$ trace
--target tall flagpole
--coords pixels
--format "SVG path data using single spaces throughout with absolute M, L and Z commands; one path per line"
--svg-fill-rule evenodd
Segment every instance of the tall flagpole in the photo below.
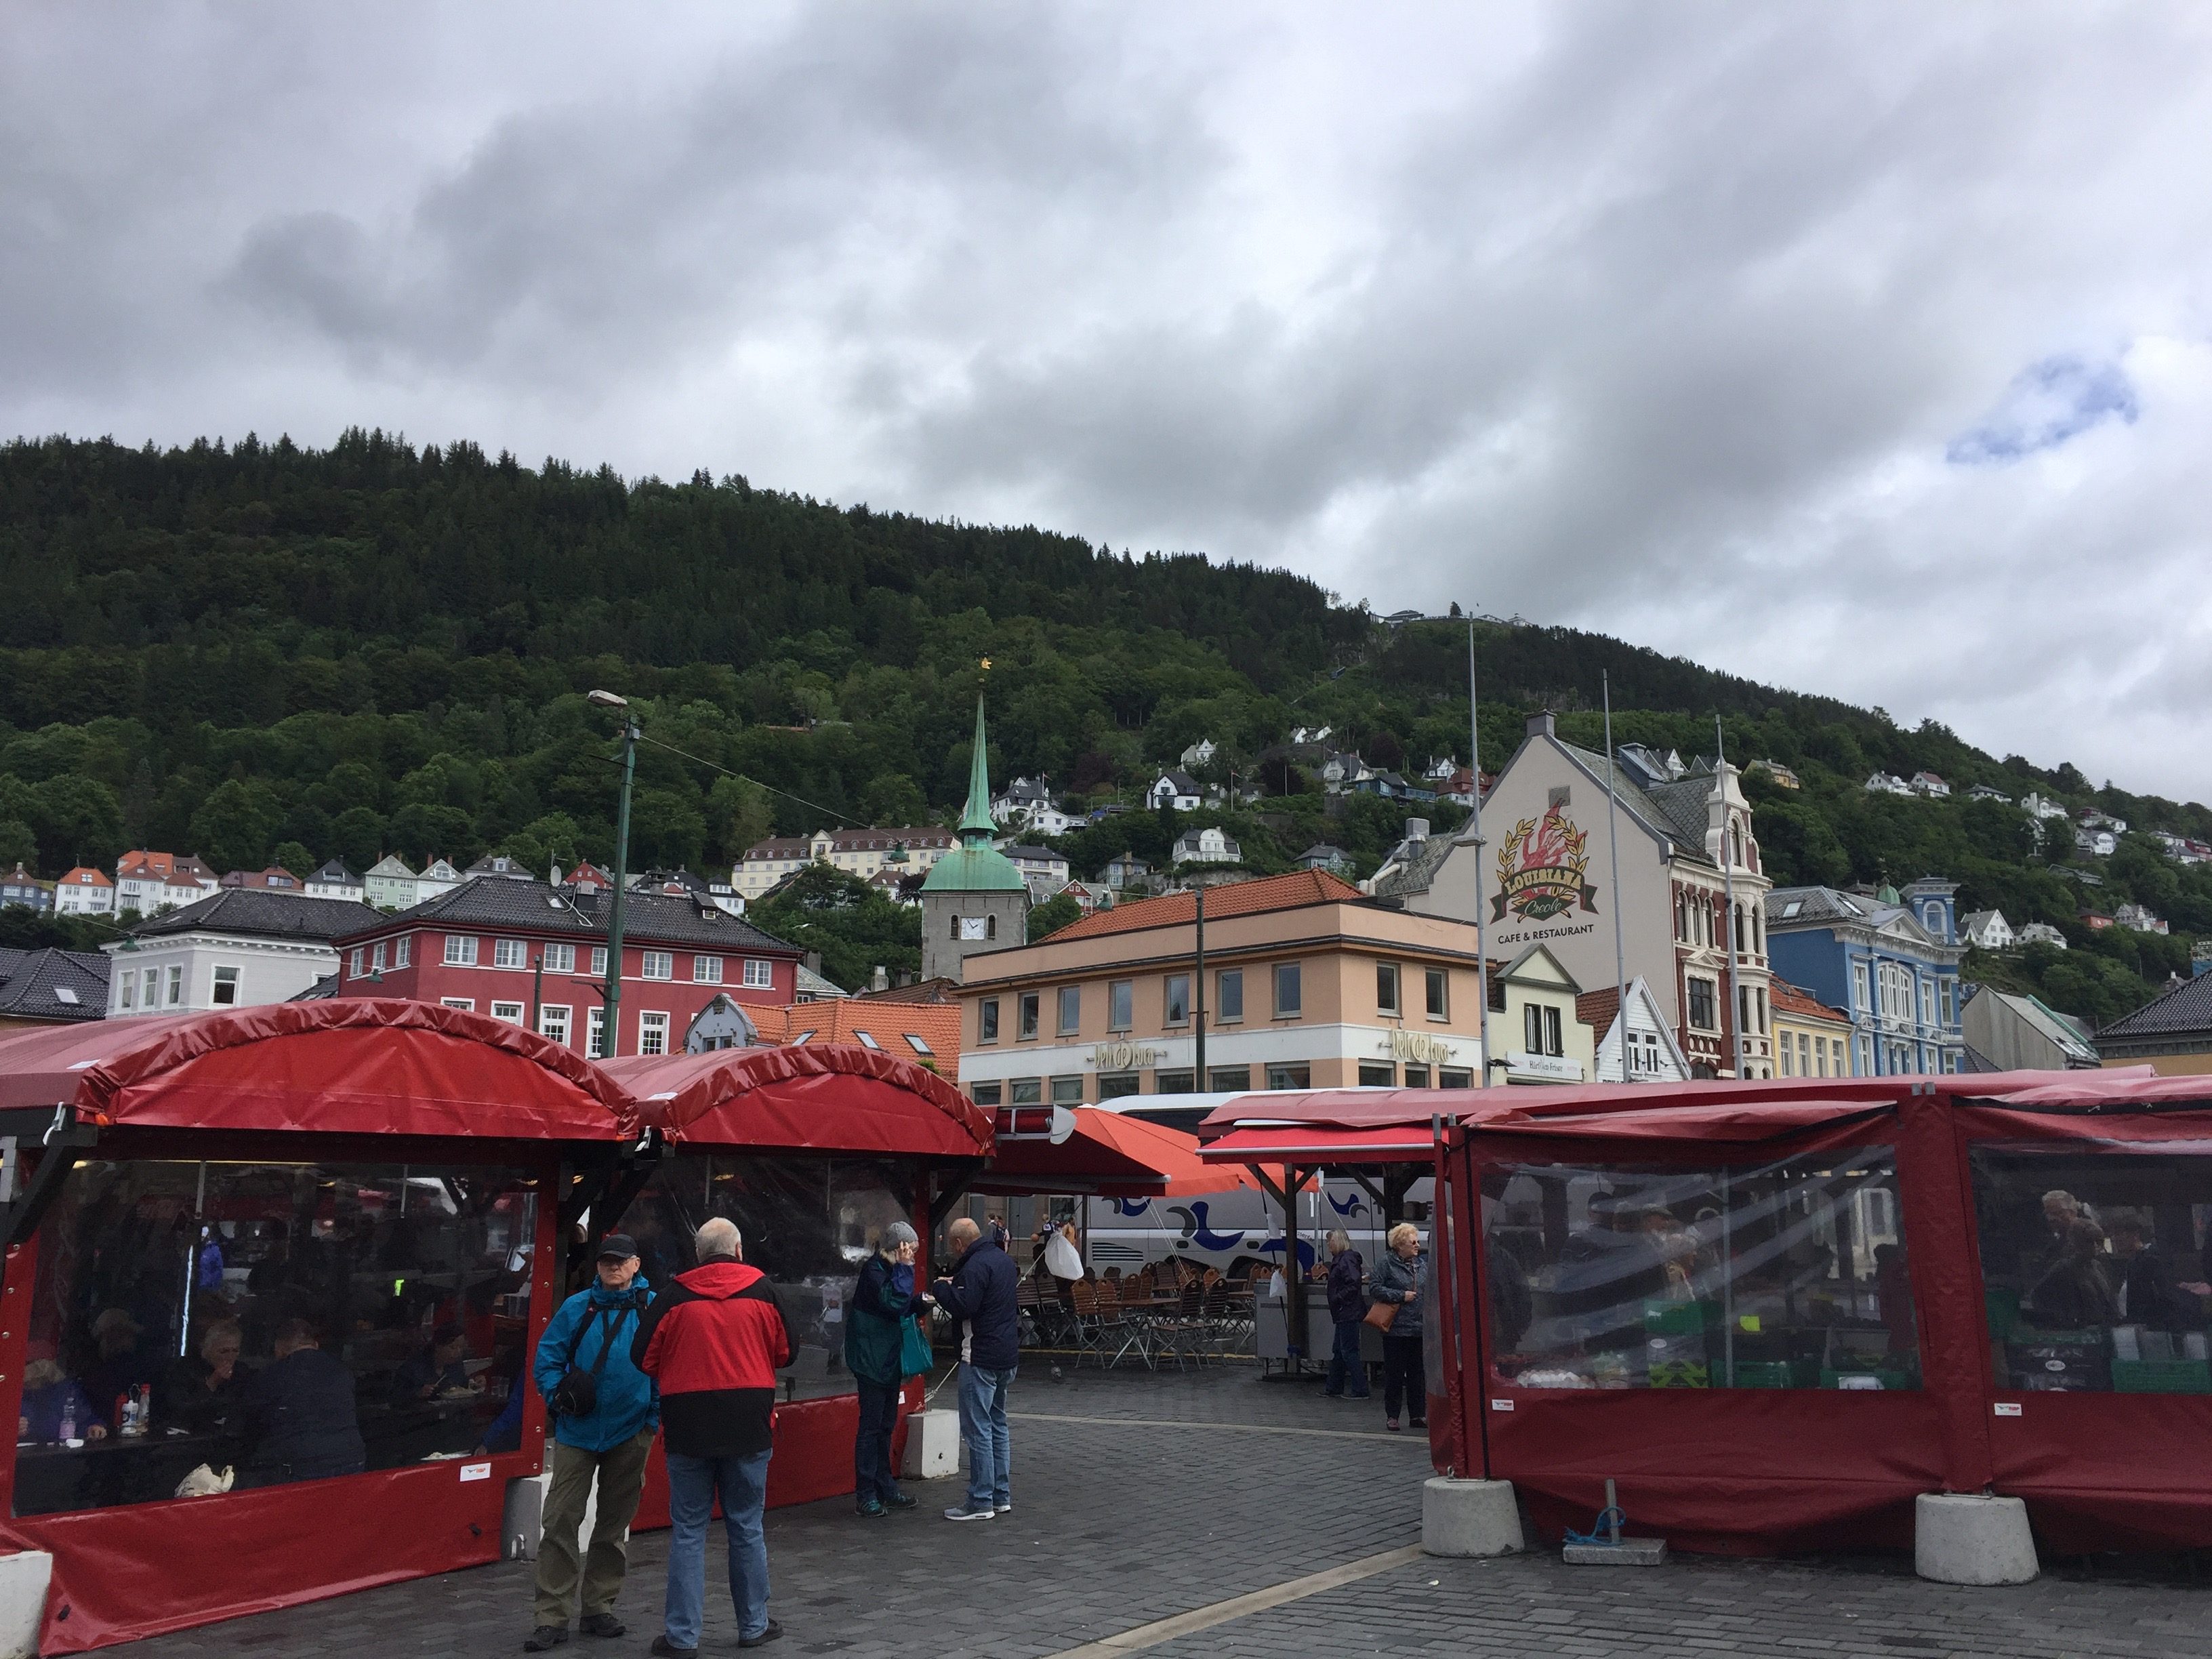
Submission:
M 1738 946 L 1733 898 L 1733 862 L 1725 788 L 1725 753 L 1721 717 L 1716 713 L 1716 785 L 1723 809 L 1718 851 L 1724 877 L 1724 933 L 1729 1002 L 1726 1012 L 1732 1017 L 1734 1069 L 1738 1079 L 1745 1077 L 1743 1018 L 1747 1011 L 1742 1006 L 1738 979 L 1737 953 Z
M 1489 1057 L 1486 940 L 1483 893 L 1483 855 L 1485 845 L 1480 831 L 1481 772 L 1479 742 L 1479 720 L 1474 617 L 1468 618 L 1468 644 L 1469 674 L 1471 814 L 1468 833 L 1460 842 L 1475 848 L 1475 887 L 1478 958 L 1477 965 L 1479 1086 L 1486 1088 L 1492 1083 Z
M 1628 1032 L 1621 890 L 1619 872 L 1614 750 L 1610 717 L 1609 673 L 1601 673 L 1605 726 L 1608 809 L 1608 830 L 1616 960 L 1617 1024 L 1620 1036 L 1621 1081 L 1630 1080 Z

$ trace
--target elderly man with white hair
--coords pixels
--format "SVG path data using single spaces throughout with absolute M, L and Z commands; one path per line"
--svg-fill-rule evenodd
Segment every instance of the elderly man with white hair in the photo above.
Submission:
M 782 1627 L 767 1613 L 769 1589 L 763 1516 L 772 1442 L 776 1370 L 791 1361 L 793 1347 L 782 1310 L 765 1274 L 744 1262 L 740 1231 L 727 1218 L 706 1221 L 695 1236 L 698 1266 L 678 1274 L 652 1304 L 634 1342 L 634 1362 L 659 1384 L 669 1480 L 672 1530 L 663 1634 L 651 1644 L 655 1656 L 684 1656 L 696 1653 L 703 1611 L 705 1532 L 718 1495 L 726 1517 L 730 1587 L 744 1649 L 780 1638 Z

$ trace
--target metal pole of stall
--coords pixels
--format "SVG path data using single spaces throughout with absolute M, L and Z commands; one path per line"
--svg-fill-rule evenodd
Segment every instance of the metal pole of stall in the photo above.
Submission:
M 1483 910 L 1482 857 L 1485 844 L 1480 833 L 1481 769 L 1479 744 L 1479 711 L 1474 621 L 1471 615 L 1467 626 L 1469 678 L 1471 811 L 1468 830 L 1459 842 L 1474 848 L 1476 860 L 1475 902 L 1477 943 L 1478 1088 L 1491 1085 L 1488 1036 L 1489 1003 L 1485 919 Z
M 1617 804 L 1614 751 L 1610 714 L 1609 676 L 1602 676 L 1607 769 L 1608 836 L 1616 963 L 1617 1028 L 1620 1033 L 1621 1082 L 1630 1081 L 1628 1027 L 1626 988 L 1623 904 L 1619 873 Z

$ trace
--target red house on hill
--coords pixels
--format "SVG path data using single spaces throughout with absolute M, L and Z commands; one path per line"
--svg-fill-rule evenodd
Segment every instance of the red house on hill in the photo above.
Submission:
M 533 1022 L 540 1034 L 594 1058 L 601 1055 L 607 924 L 613 895 L 592 884 L 554 885 L 532 878 L 484 876 L 334 942 L 341 954 L 337 997 L 395 997 L 465 1009 L 526 1026 Z M 692 1020 L 716 997 L 779 1009 L 797 1001 L 800 951 L 708 902 L 633 890 L 624 900 L 621 1027 L 613 1052 L 624 1056 L 679 1052 Z

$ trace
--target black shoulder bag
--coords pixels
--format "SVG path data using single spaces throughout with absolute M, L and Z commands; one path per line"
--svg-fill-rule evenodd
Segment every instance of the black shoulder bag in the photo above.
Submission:
M 576 1370 L 575 1361 L 583 1341 L 593 1322 L 589 1317 L 581 1322 L 569 1349 L 567 1369 L 548 1402 L 555 1417 L 583 1417 L 591 1414 L 596 1407 L 599 1384 L 614 1344 L 617 1324 L 623 1310 L 620 1305 L 599 1310 L 605 1327 L 602 1352 L 589 1371 Z

